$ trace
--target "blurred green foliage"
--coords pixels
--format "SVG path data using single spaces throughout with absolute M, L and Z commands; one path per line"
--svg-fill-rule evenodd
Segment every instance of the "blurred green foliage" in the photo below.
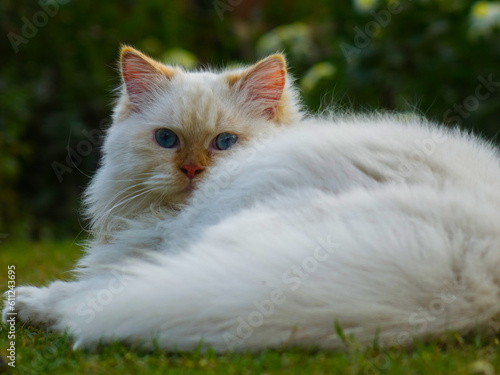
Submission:
M 113 92 L 119 81 L 115 66 L 120 43 L 130 44 L 159 59 L 191 67 L 211 65 L 220 66 L 241 62 L 251 62 L 274 51 L 284 51 L 288 57 L 292 73 L 298 80 L 306 105 L 313 111 L 329 103 L 364 111 L 378 109 L 405 111 L 416 110 L 431 119 L 462 125 L 494 141 L 500 128 L 500 40 L 499 36 L 500 10 L 499 2 L 449 0 L 375 1 L 286 0 L 280 1 L 252 0 L 129 0 L 118 2 L 55 0 L 24 2 L 0 1 L 1 30 L 0 103 L 0 232 L 16 237 L 32 238 L 61 236 L 77 232 L 83 225 L 78 221 L 79 197 L 99 162 L 95 136 L 109 123 Z M 59 176 L 54 170 L 54 165 L 59 166 Z

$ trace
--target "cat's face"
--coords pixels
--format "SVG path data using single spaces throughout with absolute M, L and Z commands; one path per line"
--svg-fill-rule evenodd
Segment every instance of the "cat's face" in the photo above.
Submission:
M 258 135 L 275 127 L 291 123 L 299 118 L 299 110 L 295 93 L 287 78 L 285 59 L 280 55 L 273 55 L 246 69 L 228 70 L 220 72 L 186 72 L 179 68 L 164 65 L 149 58 L 132 48 L 124 47 L 121 55 L 122 91 L 114 113 L 114 120 L 105 140 L 103 165 L 87 193 L 90 216 L 99 216 L 100 206 L 107 205 L 106 216 L 115 215 L 127 217 L 150 206 L 184 203 L 214 163 Z

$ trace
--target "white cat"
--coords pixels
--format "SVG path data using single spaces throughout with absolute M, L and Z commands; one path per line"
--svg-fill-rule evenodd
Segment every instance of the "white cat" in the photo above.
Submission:
M 125 50 L 122 68 L 125 84 L 105 146 L 104 162 L 86 197 L 96 239 L 81 262 L 77 281 L 51 283 L 47 288 L 23 287 L 16 289 L 18 318 L 71 334 L 78 348 L 114 340 L 171 350 L 192 350 L 202 343 L 218 351 L 255 350 L 287 346 L 338 348 L 344 345 L 337 328 L 362 344 L 372 344 L 377 337 L 381 345 L 409 345 L 414 338 L 434 337 L 449 329 L 463 334 L 475 330 L 487 335 L 497 331 L 500 308 L 500 159 L 498 151 L 490 144 L 456 130 L 448 130 L 415 117 L 393 116 L 338 116 L 300 120 L 294 92 L 287 79 L 283 59 L 276 55 L 238 73 L 188 73 L 177 71 L 177 82 L 169 72 L 147 77 L 155 64 L 135 51 Z M 177 160 L 193 156 L 184 146 L 197 137 L 198 130 L 204 134 L 192 148 L 208 152 L 196 161 Z M 200 167 L 207 154 L 217 162 L 200 174 L 183 168 L 186 164 Z M 157 129 L 169 129 L 180 141 L 177 150 L 171 135 Z M 223 150 L 209 152 L 215 141 Z

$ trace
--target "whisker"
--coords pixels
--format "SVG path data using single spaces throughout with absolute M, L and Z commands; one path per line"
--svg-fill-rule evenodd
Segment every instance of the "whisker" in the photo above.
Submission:
M 149 178 L 147 177 L 154 176 L 151 172 L 144 172 L 142 173 L 134 175 L 136 176 L 135 178 L 125 179 L 110 179 L 107 181 L 114 182 L 132 182 L 134 181 L 145 180 Z
M 143 187 L 139 189 L 135 189 L 137 187 L 143 184 L 141 183 L 143 182 L 129 186 L 125 189 L 117 192 L 109 201 L 103 209 L 106 210 L 110 205 L 114 203 L 117 198 L 121 195 L 125 195 L 126 196 L 122 198 L 117 201 L 120 201 L 126 198 L 132 194 L 133 194 L 146 188 L 147 187 Z M 136 190 L 134 190 L 129 193 L 130 189 L 134 189 Z
M 106 211 L 105 215 L 109 215 L 109 213 L 119 207 L 147 193 L 152 192 L 152 190 L 148 188 L 144 188 L 141 192 L 141 190 L 134 195 L 130 196 L 127 198 L 120 201 L 107 211 Z

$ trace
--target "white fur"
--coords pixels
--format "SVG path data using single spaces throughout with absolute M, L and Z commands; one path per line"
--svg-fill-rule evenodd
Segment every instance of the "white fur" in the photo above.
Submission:
M 111 241 L 92 247 L 82 261 L 78 281 L 52 284 L 45 288 L 18 288 L 17 303 L 19 318 L 49 325 L 50 329 L 69 331 L 77 347 L 93 346 L 100 341 L 119 340 L 151 347 L 155 341 L 164 350 L 194 350 L 201 342 L 220 352 L 231 350 L 256 350 L 284 346 L 312 346 L 322 348 L 340 348 L 344 343 L 336 333 L 335 324 L 362 344 L 370 344 L 377 337 L 382 345 L 408 345 L 412 339 L 439 335 L 446 330 L 489 333 L 495 330 L 500 311 L 500 159 L 495 147 L 454 129 L 450 131 L 415 118 L 381 116 L 375 117 L 346 117 L 333 120 L 310 119 L 287 129 L 278 129 L 267 139 L 254 142 L 216 165 L 180 214 L 128 220 L 127 229 L 115 233 Z
M 274 120 L 263 118 L 261 112 L 270 103 L 252 98 L 238 86 L 231 87 L 228 83 L 228 77 L 240 74 L 245 78 L 245 72 L 255 70 L 256 65 L 247 69 L 226 70 L 220 73 L 208 72 L 185 72 L 177 68 L 170 68 L 176 73 L 170 78 L 160 77 L 161 82 L 148 82 L 154 90 L 141 105 L 142 111 L 131 111 L 129 98 L 124 86 L 114 112 L 113 123 L 107 132 L 103 150 L 102 165 L 85 193 L 86 212 L 95 242 L 106 242 L 115 231 L 125 228 L 127 219 L 153 215 L 159 210 L 174 215 L 183 205 L 187 197 L 184 193 L 187 179 L 174 162 L 177 149 L 162 149 L 153 140 L 155 129 L 167 127 L 179 136 L 182 148 L 207 149 L 212 138 L 223 131 L 241 135 L 239 143 L 243 143 L 246 138 L 254 138 L 275 128 L 299 121 L 302 116 L 296 90 L 288 76 L 279 103 L 280 112 Z M 264 73 L 257 69 L 255 76 L 247 82 L 260 81 Z M 213 154 L 214 159 L 224 157 L 230 150 Z

